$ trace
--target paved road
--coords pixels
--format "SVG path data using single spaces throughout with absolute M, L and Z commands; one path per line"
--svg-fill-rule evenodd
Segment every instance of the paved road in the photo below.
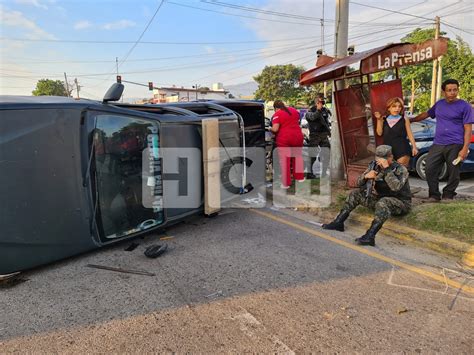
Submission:
M 461 176 L 461 180 L 457 190 L 456 190 L 459 196 L 470 197 L 474 198 L 474 173 L 462 173 Z M 428 187 L 426 181 L 421 179 L 415 175 L 411 175 L 410 180 L 410 187 L 419 187 L 425 190 L 421 192 L 416 196 L 427 197 L 428 193 Z M 442 191 L 442 187 L 446 186 L 446 182 L 442 181 L 440 184 L 440 191 Z
M 129 243 L 85 255 L 28 273 L 23 276 L 26 281 L 11 288 L 0 289 L 0 353 L 15 351 L 32 352 L 141 352 L 145 351 L 194 352 L 307 352 L 311 351 L 338 352 L 349 351 L 470 353 L 473 348 L 474 311 L 473 294 L 449 288 L 425 275 L 439 275 L 440 267 L 453 267 L 454 261 L 402 245 L 400 241 L 379 238 L 377 248 L 352 248 L 352 238 L 362 232 L 356 229 L 345 233 L 336 232 L 329 234 L 310 222 L 310 216 L 293 211 L 264 209 L 264 214 L 247 210 L 229 210 L 213 219 L 196 218 L 168 230 L 170 251 L 156 260 L 143 257 L 143 248 L 157 241 L 157 236 L 147 236 L 133 252 L 123 251 Z M 156 276 L 131 275 L 89 268 L 88 263 L 152 271 Z M 447 274 L 457 282 L 464 281 L 457 274 Z M 407 270 L 404 263 L 417 266 L 411 271 Z M 400 260 L 396 267 L 386 261 Z

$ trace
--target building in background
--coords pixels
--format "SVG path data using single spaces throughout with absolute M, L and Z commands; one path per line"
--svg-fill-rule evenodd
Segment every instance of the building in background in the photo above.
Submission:
M 152 103 L 159 103 L 182 102 L 205 99 L 208 100 L 220 100 L 229 98 L 229 92 L 224 89 L 222 83 L 214 83 L 211 90 L 207 87 L 187 88 L 174 86 L 170 87 L 163 87 L 153 90 L 153 94 Z

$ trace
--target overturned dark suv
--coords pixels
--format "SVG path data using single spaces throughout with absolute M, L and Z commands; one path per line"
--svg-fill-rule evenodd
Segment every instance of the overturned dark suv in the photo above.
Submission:
M 0 96 L 0 194 L 2 202 L 0 208 L 0 277 L 9 275 L 162 228 L 195 214 L 203 212 L 203 195 L 202 124 L 204 119 L 214 119 L 218 121 L 220 143 L 224 146 L 241 147 L 244 141 L 249 145 L 257 145 L 264 136 L 263 119 L 252 104 L 220 105 L 210 102 L 191 103 L 187 107 L 180 105 L 135 105 L 112 103 L 111 93 L 101 102 L 60 97 L 38 97 Z M 188 161 L 194 161 L 194 167 L 188 173 L 194 177 L 186 180 L 185 187 L 171 180 L 181 178 L 175 173 L 165 174 L 168 169 L 179 172 L 180 166 L 166 158 L 167 152 L 175 148 L 186 148 L 192 153 Z M 192 204 L 174 205 L 182 196 L 178 194 L 182 187 L 192 196 Z M 243 140 L 240 115 L 245 117 L 246 134 Z M 147 160 L 152 161 L 154 169 L 142 169 Z M 170 188 L 172 183 L 180 188 Z

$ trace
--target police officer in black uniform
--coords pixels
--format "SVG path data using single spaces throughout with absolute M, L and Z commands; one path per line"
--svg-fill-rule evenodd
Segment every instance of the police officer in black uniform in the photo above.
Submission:
M 329 138 L 331 130 L 330 127 L 330 119 L 331 113 L 325 106 L 325 101 L 322 94 L 318 94 L 318 96 L 315 100 L 315 106 L 312 106 L 306 114 L 305 119 L 307 120 L 309 129 L 309 147 L 313 148 L 320 147 L 320 152 L 319 154 L 322 167 L 321 177 L 325 177 L 329 164 L 329 153 L 330 145 Z M 311 172 L 306 176 L 310 179 L 316 178 L 315 177 L 312 172 L 312 167 L 317 157 L 311 157 Z

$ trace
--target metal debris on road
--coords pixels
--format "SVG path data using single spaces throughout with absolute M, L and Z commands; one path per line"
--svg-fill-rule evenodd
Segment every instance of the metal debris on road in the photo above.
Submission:
M 162 237 L 158 240 L 168 240 L 173 239 L 176 237 L 168 236 L 164 236 L 166 237 Z
M 214 299 L 218 297 L 222 297 L 223 295 L 223 291 L 220 290 L 216 292 L 206 296 L 204 297 Z
M 404 308 L 400 308 L 402 309 L 398 309 L 397 313 L 400 314 L 405 313 L 411 310 Z
M 154 275 L 156 274 L 141 270 L 125 269 L 100 265 L 92 264 L 88 264 L 85 266 L 92 268 L 100 269 L 117 272 L 124 273 L 134 274 L 148 276 L 156 276 Z

